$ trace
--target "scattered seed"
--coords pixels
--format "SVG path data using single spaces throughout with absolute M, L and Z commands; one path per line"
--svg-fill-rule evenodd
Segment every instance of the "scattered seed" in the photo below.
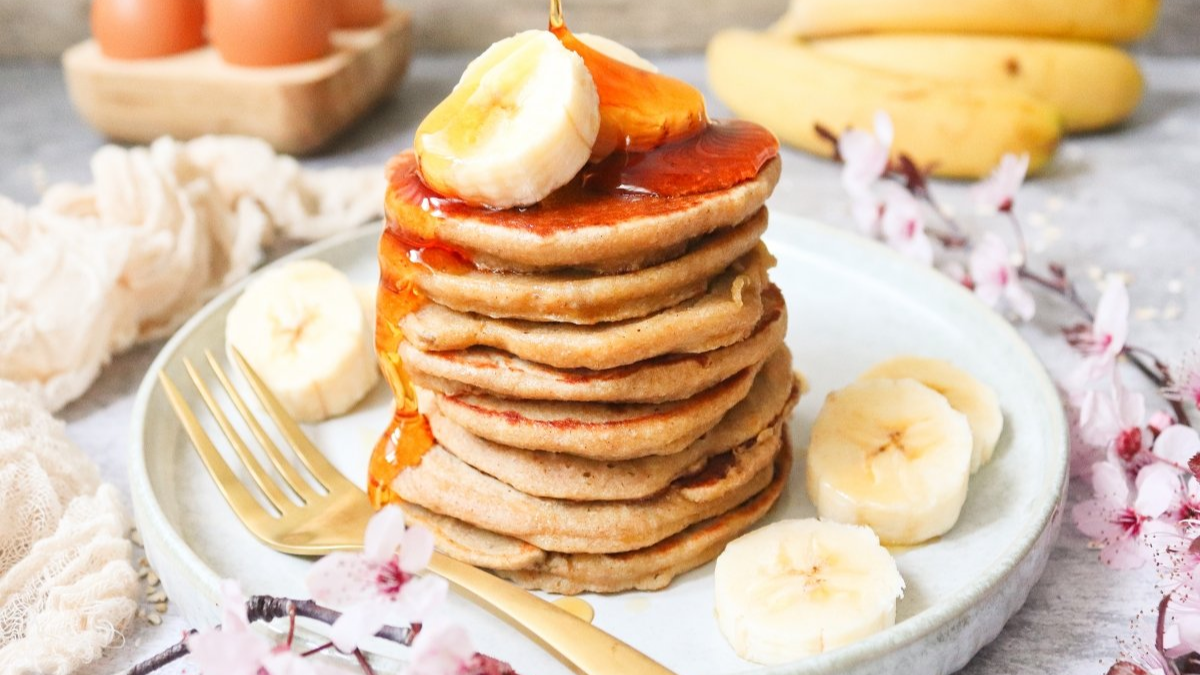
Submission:
M 1144 307 L 1140 307 L 1135 310 L 1134 315 L 1137 320 L 1144 321 L 1152 320 L 1158 318 L 1160 314 L 1159 308 L 1146 306 Z
M 1166 320 L 1174 320 L 1179 318 L 1182 312 L 1181 307 L 1177 304 L 1171 303 L 1164 307 L 1162 313 L 1162 318 Z
M 1046 225 L 1048 221 L 1047 216 L 1039 212 L 1030 213 L 1028 217 L 1030 224 L 1036 227 L 1042 227 Z
M 160 580 L 156 573 L 151 571 L 147 574 L 146 581 L 149 586 L 159 586 Z
M 162 615 L 153 612 L 148 614 L 146 618 L 149 623 L 156 626 L 162 624 Z
M 1095 280 L 1099 280 L 1103 277 L 1103 272 L 1100 267 L 1094 265 L 1088 267 L 1087 271 L 1087 275 L 1090 279 Z
M 168 608 L 168 602 L 159 602 L 154 605 L 155 611 L 161 614 L 165 613 Z
M 1061 197 L 1051 197 L 1046 200 L 1047 210 L 1052 213 L 1062 210 L 1065 203 Z

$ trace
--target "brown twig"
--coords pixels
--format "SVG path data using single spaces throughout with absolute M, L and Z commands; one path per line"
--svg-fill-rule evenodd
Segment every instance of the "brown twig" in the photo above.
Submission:
M 340 612 L 320 606 L 311 600 L 295 600 L 271 596 L 251 596 L 247 604 L 247 614 L 250 621 L 270 621 L 290 615 L 289 604 L 294 606 L 295 615 L 331 625 L 341 616 Z M 384 626 L 374 636 L 403 645 L 410 645 L 416 631 L 411 627 L 400 627 Z
M 341 613 L 321 606 L 310 600 L 296 600 L 273 596 L 255 595 L 246 602 L 247 618 L 250 622 L 268 622 L 285 617 L 289 618 L 287 645 L 291 645 L 294 633 L 296 617 L 303 617 L 331 625 L 340 617 Z M 132 667 L 125 675 L 146 675 L 186 656 L 189 652 L 186 642 L 187 635 L 195 634 L 193 629 L 178 643 Z M 410 646 L 420 627 L 418 623 L 411 627 L 401 627 L 385 626 L 375 633 L 375 637 Z M 331 643 L 307 651 L 304 656 L 322 651 L 330 647 Z M 368 675 L 373 675 L 368 664 L 365 669 Z
M 366 675 L 375 675 L 375 672 L 367 660 L 364 654 L 359 649 L 355 649 L 353 654 L 360 667 Z
M 193 630 L 186 634 L 180 642 L 157 654 L 135 665 L 127 671 L 125 675 L 147 675 L 164 667 L 186 656 L 189 652 L 186 643 L 186 636 L 197 632 Z

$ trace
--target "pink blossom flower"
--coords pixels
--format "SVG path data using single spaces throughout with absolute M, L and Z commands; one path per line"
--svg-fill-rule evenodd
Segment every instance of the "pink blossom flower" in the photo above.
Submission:
M 1145 415 L 1145 402 L 1142 394 L 1124 389 L 1114 372 L 1112 387 L 1108 392 L 1089 390 L 1084 393 L 1080 410 L 1080 429 L 1084 440 L 1096 446 L 1111 449 L 1116 456 L 1126 463 L 1133 462 L 1144 448 L 1142 425 Z
M 1200 410 L 1200 351 L 1190 355 L 1173 373 L 1174 384 L 1164 389 L 1163 393 L 1166 398 L 1189 404 Z
M 1175 658 L 1194 652 L 1200 651 L 1200 578 L 1197 578 L 1197 567 L 1193 568 L 1171 592 L 1171 601 L 1169 602 L 1163 639 L 1163 646 L 1168 657 Z
M 1024 180 L 1029 164 L 1029 157 L 1026 153 L 1019 156 L 1005 153 L 1000 163 L 989 176 L 972 187 L 971 194 L 973 201 L 982 209 L 1005 212 L 1011 210 L 1016 195 Z
M 1178 670 L 1170 660 L 1156 649 L 1143 646 L 1138 653 L 1129 655 L 1124 659 L 1116 663 L 1107 671 L 1106 675 L 1178 675 Z
M 1172 522 L 1185 527 L 1186 531 L 1194 531 L 1200 517 L 1200 484 L 1194 476 L 1187 476 L 1182 487 L 1179 491 L 1177 500 L 1172 504 L 1167 515 Z
M 918 202 L 909 191 L 897 185 L 889 184 L 884 186 L 885 193 L 880 224 L 880 234 L 887 245 L 905 256 L 925 265 L 931 265 L 933 261 L 933 249 L 925 230 L 924 218 Z
M 1186 534 L 1178 527 L 1161 529 L 1146 536 L 1146 541 L 1152 550 L 1155 563 L 1161 576 L 1165 581 L 1167 590 L 1172 590 L 1189 579 L 1200 570 L 1200 551 L 1194 550 L 1192 538 Z M 1189 486 L 1189 492 L 1193 486 Z
M 1098 303 L 1094 320 L 1089 330 L 1072 333 L 1069 338 L 1072 344 L 1086 355 L 1078 370 L 1071 378 L 1077 382 L 1085 382 L 1096 379 L 1112 370 L 1118 357 L 1124 349 L 1128 333 L 1129 297 L 1124 282 L 1115 275 L 1111 275 Z
M 1105 446 L 1091 442 L 1081 424 L 1081 406 L 1074 400 L 1064 394 L 1064 398 L 1069 403 L 1066 407 L 1069 434 L 1070 474 L 1071 478 L 1078 478 L 1090 481 L 1093 466 L 1098 462 L 1104 459 Z
M 871 185 L 881 177 L 887 169 L 893 135 L 893 124 L 887 113 L 881 110 L 874 115 L 875 133 L 854 129 L 848 129 L 838 138 L 838 153 L 843 160 L 842 183 L 847 192 L 856 199 L 860 196 L 869 195 Z
M 940 271 L 947 277 L 969 289 L 973 289 L 973 282 L 965 266 L 959 261 L 952 260 L 946 261 L 939 265 Z
M 1147 428 L 1156 436 L 1162 433 L 1162 431 L 1177 423 L 1172 416 L 1164 411 L 1159 410 L 1152 413 L 1147 422 Z
M 227 580 L 221 584 L 222 597 L 222 625 L 190 635 L 186 641 L 189 652 L 201 671 L 209 675 L 317 675 L 318 671 L 315 665 L 294 653 L 285 645 L 273 646 L 265 636 L 251 629 L 247 618 L 246 601 L 236 582 Z
M 1077 504 L 1073 510 L 1073 517 L 1079 530 L 1101 547 L 1100 560 L 1114 569 L 1130 569 L 1142 566 L 1152 553 L 1145 539 L 1145 534 L 1162 531 L 1162 524 L 1151 524 L 1169 508 L 1178 478 L 1178 473 L 1171 467 L 1161 464 L 1151 464 L 1138 473 L 1135 497 L 1122 467 L 1106 460 L 1097 464 L 1093 469 L 1094 498 Z
M 868 191 L 861 195 L 852 195 L 851 212 L 853 218 L 863 234 L 872 238 L 880 238 L 882 234 L 881 229 L 883 206 L 875 196 Z
M 417 636 L 414 642 L 406 675 L 462 675 L 466 673 L 475 653 L 469 636 L 461 626 L 454 624 L 444 624 L 431 627 L 425 627 Z
M 1010 261 L 1009 250 L 1002 240 L 995 234 L 989 233 L 983 236 L 972 252 L 969 259 L 969 268 L 977 296 L 989 306 L 998 307 L 1002 300 L 1023 320 L 1030 320 L 1036 311 L 1033 297 L 1020 283 L 1017 270 Z
M 1194 428 L 1177 424 L 1164 429 L 1155 440 L 1153 448 L 1153 454 L 1160 459 L 1170 463 L 1182 470 L 1187 470 L 1190 461 L 1200 453 L 1200 436 Z
M 307 578 L 308 588 L 317 602 L 344 609 L 344 613 L 333 625 L 331 640 L 340 651 L 351 652 L 386 624 L 401 624 L 418 622 L 445 599 L 447 588 L 445 580 L 434 576 L 416 577 L 428 565 L 434 546 L 432 534 L 423 527 L 405 528 L 404 512 L 394 505 L 384 508 L 369 521 L 364 537 L 364 547 L 361 553 L 338 552 L 325 557 L 314 565 Z

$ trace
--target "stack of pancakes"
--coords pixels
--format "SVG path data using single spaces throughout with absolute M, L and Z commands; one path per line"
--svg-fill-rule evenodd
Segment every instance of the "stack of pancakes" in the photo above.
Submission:
M 801 392 L 784 340 L 787 308 L 766 273 L 775 262 L 760 240 L 768 222 L 764 203 L 779 177 L 779 159 L 772 159 L 753 179 L 722 191 L 676 198 L 598 196 L 564 205 L 542 204 L 527 212 L 530 227 L 521 227 L 519 212 L 460 211 L 442 216 L 436 233 L 440 244 L 465 252 L 475 264 L 469 269 L 426 269 L 415 281 L 428 303 L 397 320 L 405 339 L 398 349 L 438 444 L 417 465 L 402 472 L 392 485 L 412 520 L 432 528 L 441 550 L 458 559 L 493 570 L 525 586 L 563 593 L 661 589 L 676 575 L 706 563 L 770 509 L 786 484 L 791 462 L 786 421 Z M 586 218 L 585 226 L 537 228 L 557 217 Z M 392 214 L 391 227 L 405 231 L 403 219 Z

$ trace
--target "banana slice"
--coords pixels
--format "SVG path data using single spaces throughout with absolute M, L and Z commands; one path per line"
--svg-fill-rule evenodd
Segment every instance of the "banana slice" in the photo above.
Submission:
M 972 436 L 965 416 L 952 408 L 945 397 L 914 380 L 861 380 L 829 395 L 813 426 L 807 458 L 807 491 L 822 518 L 870 526 L 886 544 L 915 544 L 946 533 L 957 520 L 966 497 L 972 452 Z
M 344 274 L 320 261 L 298 261 L 269 272 L 248 286 L 231 309 L 226 320 L 226 344 L 239 350 L 292 416 L 303 422 L 315 422 L 347 412 L 375 385 L 379 375 L 371 339 L 358 293 Z
M 952 407 L 966 416 L 973 438 L 971 472 L 974 473 L 991 459 L 1003 428 L 1003 416 L 995 392 L 970 374 L 942 360 L 913 356 L 901 356 L 876 365 L 861 376 L 859 380 L 872 379 L 913 379 L 943 395 Z
M 632 66 L 655 73 L 659 72 L 658 68 L 652 63 L 642 57 L 625 45 L 603 36 L 587 33 L 574 33 L 575 37 L 589 47 L 611 58 Z
M 740 537 L 729 544 L 717 559 L 714 578 L 716 612 L 720 630 L 740 657 L 759 664 L 770 665 L 784 663 L 849 644 L 895 624 L 896 600 L 903 595 L 904 582 L 892 557 L 869 528 L 813 519 L 780 521 Z
M 425 118 L 416 132 L 415 150 L 423 179 L 437 192 L 480 205 L 503 209 L 534 204 L 572 179 L 589 159 L 600 125 L 599 97 L 593 80 L 582 59 L 547 31 L 527 31 L 495 43 L 468 66 L 452 93 Z

